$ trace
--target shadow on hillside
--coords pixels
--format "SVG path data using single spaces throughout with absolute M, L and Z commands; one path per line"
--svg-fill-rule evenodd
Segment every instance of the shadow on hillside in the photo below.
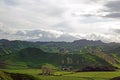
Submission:
M 93 72 L 94 71 L 96 72 L 99 71 L 97 72 L 102 71 L 116 71 L 116 68 L 112 67 L 94 67 L 89 66 L 85 67 L 82 69 L 75 72 Z
M 24 74 L 12 73 L 11 73 L 0 71 L 0 80 L 38 80 L 38 79 L 30 75 Z
M 109 80 L 120 80 L 120 76 L 116 77 L 115 77 Z

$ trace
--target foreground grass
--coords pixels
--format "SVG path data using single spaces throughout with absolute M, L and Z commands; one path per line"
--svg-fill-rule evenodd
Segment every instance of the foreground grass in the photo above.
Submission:
M 47 76 L 39 75 L 40 72 L 41 74 L 41 70 L 37 69 L 25 69 L 19 70 L 21 69 L 17 70 L 11 70 L 5 69 L 2 71 L 5 71 L 15 73 L 27 74 L 37 77 L 41 80 L 108 80 L 114 77 L 120 76 L 120 71 L 110 72 L 80 72 L 74 73 L 76 72 L 71 72 L 57 71 L 55 72 L 55 76 Z

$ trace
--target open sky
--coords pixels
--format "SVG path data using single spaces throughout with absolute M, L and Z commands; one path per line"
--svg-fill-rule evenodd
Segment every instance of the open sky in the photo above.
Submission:
M 120 42 L 120 0 L 0 0 L 0 39 L 18 40 L 22 40 L 41 41 L 71 41 L 80 39 L 97 40 L 101 40 L 105 42 Z

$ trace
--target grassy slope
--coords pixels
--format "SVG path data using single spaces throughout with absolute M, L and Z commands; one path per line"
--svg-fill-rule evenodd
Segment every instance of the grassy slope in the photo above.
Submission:
M 74 70 L 75 69 L 81 69 L 87 66 L 98 67 L 108 67 L 112 68 L 112 65 L 111 65 L 101 58 L 98 57 L 94 55 L 88 54 L 62 54 L 48 53 L 41 50 L 37 48 L 27 48 L 23 49 L 17 53 L 10 55 L 7 57 L 6 56 L 2 57 L 7 62 L 13 65 L 9 66 L 9 65 L 6 67 L 16 69 L 22 68 L 26 68 L 27 66 L 32 67 L 39 67 L 44 64 L 47 63 L 52 64 L 58 67 L 59 66 L 72 66 Z M 67 58 L 68 58 L 72 59 L 72 63 L 70 65 L 68 62 Z M 63 61 L 61 60 L 64 60 L 64 64 L 60 63 Z
M 37 80 L 39 79 L 31 75 L 20 73 L 13 73 L 5 71 L 0 71 L 0 80 Z
M 31 69 L 17 70 L 6 70 L 8 69 L 4 70 L 10 72 L 15 73 L 19 73 L 32 75 L 39 78 L 41 80 L 108 80 L 114 77 L 120 76 L 120 71 L 112 72 L 80 72 L 78 73 L 70 72 L 56 71 L 55 74 L 57 76 L 47 76 L 37 75 L 42 72 L 40 71 L 42 70 L 36 69 Z M 59 76 L 60 75 L 62 76 Z
M 11 79 L 10 75 L 6 74 L 2 71 L 0 71 L 0 80 L 12 80 L 12 77 Z

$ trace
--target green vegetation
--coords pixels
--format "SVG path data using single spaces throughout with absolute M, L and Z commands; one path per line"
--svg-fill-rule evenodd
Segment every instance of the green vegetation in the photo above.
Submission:
M 14 73 L 25 74 L 34 76 L 39 79 L 36 80 L 109 80 L 115 77 L 120 76 L 120 71 L 108 72 L 71 72 L 59 71 L 55 71 L 54 76 L 49 76 L 39 75 L 40 72 L 41 74 L 41 70 L 37 69 L 24 69 L 20 70 L 22 69 L 18 70 L 9 70 L 11 69 L 7 70 L 9 69 L 5 69 L 1 71 L 6 71 L 12 73 L 16 74 Z
M 0 80 L 38 80 L 38 78 L 31 76 L 33 75 L 23 74 L 17 73 L 13 73 L 2 71 L 0 71 Z
M 9 74 L 7 74 L 2 71 L 0 71 L 0 80 L 12 80 L 12 79 Z
M 18 41 L 0 40 L 0 70 L 1 68 L 0 75 L 0 79 L 7 80 L 19 80 L 18 77 L 21 80 L 113 80 L 117 78 L 118 79 L 120 75 L 120 71 L 118 71 L 120 67 L 120 44 L 110 43 L 104 43 L 100 41 L 96 41 L 80 40 L 72 42 L 36 42 Z M 44 65 L 45 72 L 48 72 L 48 74 L 46 75 L 42 75 L 43 67 Z M 50 71 L 52 72 L 53 69 L 54 71 L 54 75 L 49 75 L 49 70 Z
M 113 70 L 115 69 L 114 66 L 113 66 L 103 59 L 95 55 L 89 54 L 65 54 L 57 53 L 59 54 L 53 53 L 51 53 L 45 52 L 38 48 L 33 48 L 29 47 L 31 48 L 26 48 L 21 50 L 14 54 L 9 55 L 4 57 L 5 56 L 1 57 L 4 58 L 6 63 L 7 65 L 7 63 L 9 64 L 5 67 L 10 69 L 14 68 L 12 69 L 18 68 L 18 69 L 22 68 L 20 69 L 29 68 L 41 68 L 42 65 L 48 64 L 57 69 L 59 68 L 57 67 L 62 67 L 59 69 L 66 68 L 71 68 L 73 70 L 83 71 L 82 69 L 86 70 L 84 69 L 87 67 L 89 67 L 93 69 L 100 68 L 97 70 L 101 69 L 100 70 L 104 69 L 105 70 Z M 7 56 L 7 60 L 6 58 Z

